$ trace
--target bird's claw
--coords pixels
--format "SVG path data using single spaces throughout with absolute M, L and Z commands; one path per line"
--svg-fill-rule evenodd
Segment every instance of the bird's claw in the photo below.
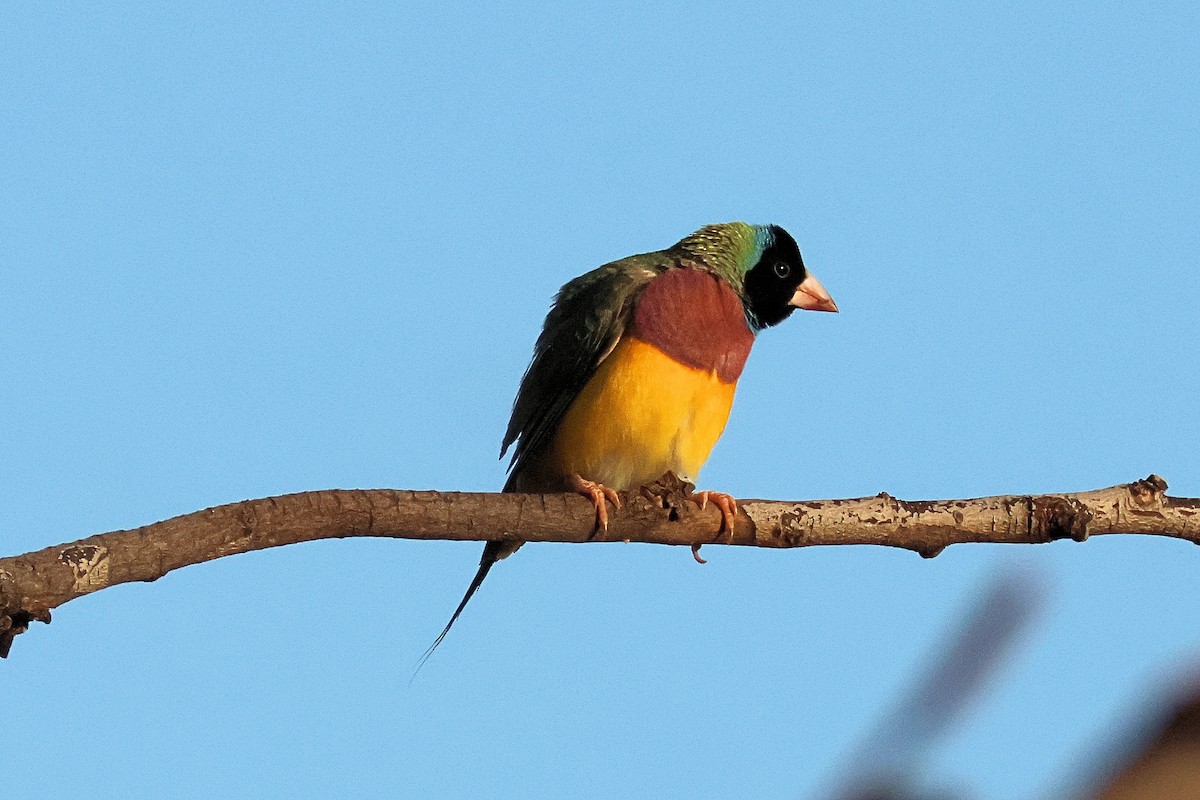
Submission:
M 698 505 L 701 510 L 705 510 L 710 500 L 720 509 L 722 516 L 722 524 L 718 533 L 725 532 L 727 542 L 731 542 L 733 537 L 736 516 L 738 511 L 737 500 L 730 495 L 725 493 L 709 491 L 700 491 L 693 494 L 692 498 Z
M 613 489 L 600 483 L 585 479 L 578 475 L 571 475 L 571 487 L 577 492 L 590 500 L 596 509 L 596 529 L 600 532 L 607 532 L 609 525 L 606 501 L 611 502 L 616 509 L 620 509 L 622 504 L 618 493 Z
M 710 501 L 720 509 L 722 522 L 717 534 L 725 533 L 727 543 L 732 541 L 738 509 L 737 501 L 730 495 L 721 492 L 707 491 L 695 492 L 693 484 L 680 478 L 673 472 L 668 472 L 655 482 L 641 487 L 641 494 L 653 503 L 669 512 L 668 518 L 673 521 L 679 519 L 681 514 L 687 513 L 680 505 L 688 500 L 694 501 L 701 511 L 705 510 Z M 693 558 L 702 565 L 708 562 L 699 555 L 700 542 L 691 546 Z

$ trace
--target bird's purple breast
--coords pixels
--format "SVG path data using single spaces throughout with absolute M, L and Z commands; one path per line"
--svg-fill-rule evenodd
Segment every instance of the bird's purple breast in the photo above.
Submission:
M 635 307 L 629 334 L 656 347 L 677 361 L 693 368 L 716 372 L 722 382 L 733 383 L 741 376 L 755 337 L 747 325 L 742 300 L 729 285 L 710 273 L 686 268 L 676 268 L 668 271 L 653 280 L 642 292 Z

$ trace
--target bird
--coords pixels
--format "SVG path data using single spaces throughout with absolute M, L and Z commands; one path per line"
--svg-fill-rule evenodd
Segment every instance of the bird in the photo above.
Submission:
M 620 509 L 619 492 L 644 486 L 671 472 L 692 484 L 727 423 L 737 384 L 757 334 L 787 319 L 796 309 L 837 312 L 837 305 L 819 281 L 807 271 L 795 239 L 780 226 L 732 222 L 704 226 L 666 249 L 630 256 L 599 267 L 566 283 L 555 297 L 519 387 L 501 447 L 501 457 L 514 448 L 504 492 L 579 492 L 595 506 L 597 530 L 608 529 L 608 503 Z M 450 620 L 419 662 L 418 669 L 443 641 L 495 563 L 513 554 L 524 542 L 510 540 L 487 541 L 476 574 Z M 726 493 L 703 491 L 692 496 L 703 509 L 711 500 L 722 512 L 722 528 L 732 532 L 737 503 Z

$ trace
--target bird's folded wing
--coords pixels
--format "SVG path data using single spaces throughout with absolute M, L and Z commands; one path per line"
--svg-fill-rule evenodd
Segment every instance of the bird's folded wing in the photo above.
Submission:
M 501 456 L 516 442 L 510 469 L 511 475 L 505 489 L 510 491 L 523 467 L 544 453 L 571 404 L 620 339 L 631 316 L 636 298 L 649 282 L 672 266 L 671 257 L 664 251 L 633 256 L 602 266 L 567 283 L 557 295 L 536 343 L 531 363 L 522 379 L 502 446 Z

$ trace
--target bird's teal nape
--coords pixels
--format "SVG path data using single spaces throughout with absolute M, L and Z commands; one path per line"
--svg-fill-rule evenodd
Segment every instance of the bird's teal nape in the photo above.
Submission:
M 684 238 L 672 249 L 681 249 L 696 258 L 725 280 L 737 291 L 742 291 L 745 274 L 759 262 L 763 253 L 774 243 L 774 235 L 769 225 L 753 225 L 743 222 L 731 222 L 705 226 Z

